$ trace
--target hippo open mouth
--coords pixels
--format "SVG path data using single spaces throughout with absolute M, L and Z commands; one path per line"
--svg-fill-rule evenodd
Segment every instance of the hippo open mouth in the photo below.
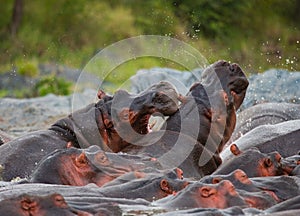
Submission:
M 134 143 L 137 140 L 141 138 L 139 135 L 143 135 L 149 133 L 149 120 L 150 116 L 159 113 L 166 116 L 174 114 L 178 110 L 179 100 L 179 96 L 173 86 L 167 82 L 159 82 L 161 83 L 155 84 L 146 90 L 136 95 L 131 94 L 123 90 L 118 90 L 113 97 L 100 97 L 102 106 L 98 106 L 101 111 L 100 118 L 97 120 L 100 133 L 106 145 L 114 152 L 120 151 L 127 146 Z M 104 125 L 102 129 L 100 125 Z
M 132 95 L 125 91 L 120 90 L 116 92 L 114 98 L 114 102 L 112 108 L 118 120 L 114 123 L 115 127 L 124 123 L 129 123 L 131 127 L 136 133 L 141 134 L 147 134 L 149 131 L 149 119 L 152 114 L 160 113 L 163 115 L 171 115 L 175 113 L 178 109 L 179 100 L 178 99 L 179 97 L 173 86 L 167 82 L 161 82 L 152 86 L 148 89 L 138 95 Z

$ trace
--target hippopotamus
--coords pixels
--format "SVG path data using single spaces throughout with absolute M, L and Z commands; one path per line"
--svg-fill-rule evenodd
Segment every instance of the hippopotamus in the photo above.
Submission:
M 244 110 L 237 114 L 237 120 L 235 130 L 234 130 L 230 139 L 227 143 L 228 145 L 242 136 L 253 129 L 261 125 L 272 125 L 286 121 L 300 119 L 300 104 L 282 103 L 261 103 L 263 104 L 258 104 L 248 108 Z
M 146 200 L 151 201 L 157 200 L 165 197 L 169 195 L 173 195 L 187 186 L 189 182 L 183 179 L 179 179 L 177 173 L 173 171 L 170 171 L 166 173 L 158 173 L 148 174 L 141 178 L 132 180 L 122 184 L 118 184 L 110 186 L 106 186 L 102 187 L 101 192 L 104 196 L 109 197 L 125 198 L 130 199 L 142 198 Z
M 171 84 L 163 82 L 152 86 L 145 91 L 137 95 L 133 95 L 121 90 L 117 91 L 114 96 L 100 96 L 104 98 L 95 103 L 93 103 L 80 110 L 75 111 L 67 117 L 57 121 L 48 130 L 33 132 L 8 142 L 0 147 L 1 156 L 0 163 L 4 168 L 2 175 L 3 180 L 10 180 L 16 177 L 28 177 L 41 159 L 48 154 L 57 149 L 64 149 L 71 146 L 84 148 L 93 145 L 99 145 L 104 151 L 118 152 L 123 148 L 130 144 L 130 139 L 140 134 L 144 134 L 148 132 L 147 123 L 150 114 L 158 113 L 170 115 L 178 110 L 178 101 L 175 100 L 176 96 Z M 127 130 L 126 134 L 119 135 L 120 128 L 129 128 L 129 125 L 131 130 Z
M 240 169 L 237 169 L 227 174 L 216 174 L 208 175 L 199 180 L 200 181 L 204 183 L 211 184 L 215 184 L 220 182 L 223 180 L 228 180 L 238 189 L 246 190 L 247 191 L 252 192 L 256 192 L 261 191 L 256 187 L 254 186 L 252 182 L 244 171 Z
M 272 193 L 274 192 L 264 190 L 256 186 L 248 177 L 245 172 L 239 169 L 238 169 L 226 175 L 214 175 L 206 176 L 202 179 L 200 179 L 200 182 L 208 183 L 209 184 L 215 184 L 220 182 L 224 180 L 229 180 L 235 187 L 237 191 L 240 195 L 250 207 L 254 207 L 260 209 L 265 209 L 277 203 L 279 200 L 277 196 Z
M 210 184 L 218 183 L 223 180 L 227 180 L 231 181 L 238 191 L 241 190 L 251 192 L 258 192 L 262 191 L 266 192 L 273 197 L 276 202 L 281 202 L 299 195 L 300 193 L 300 183 L 297 177 L 290 176 L 276 176 L 260 177 L 248 178 L 247 174 L 243 170 L 238 169 L 226 175 L 217 175 L 213 174 L 213 175 L 206 176 L 199 181 Z
M 234 157 L 228 160 L 221 164 L 221 166 L 212 174 L 228 174 L 233 171 L 237 169 L 241 169 L 246 173 L 248 177 L 260 177 L 267 176 L 288 175 L 292 170 L 286 163 L 284 167 L 281 162 L 282 158 L 278 152 L 264 153 L 260 152 L 257 148 L 253 147 L 242 152 L 237 146 L 233 144 L 229 147 L 234 155 Z
M 12 186 L 8 186 L 0 189 L 0 201 L 7 199 L 14 198 L 19 196 L 23 194 L 27 194 L 30 196 L 47 196 L 50 194 L 57 193 L 61 194 L 66 202 L 70 207 L 79 211 L 87 212 L 93 215 L 103 215 L 107 216 L 114 215 L 122 215 L 120 207 L 117 205 L 128 205 L 132 206 L 136 205 L 140 206 L 142 205 L 146 207 L 151 203 L 143 199 L 134 199 L 112 198 L 103 196 L 101 192 L 101 188 L 94 184 L 90 184 L 85 186 L 73 186 L 61 185 L 41 184 L 37 184 L 31 183 L 29 184 L 20 184 Z M 52 215 L 64 215 L 62 214 L 49 214 Z M 52 205 L 49 203 L 50 207 Z
M 76 216 L 74 215 L 83 216 L 93 216 L 90 213 L 77 210 L 68 206 L 68 205 L 65 201 L 63 196 L 57 193 L 56 193 L 45 196 L 32 196 L 25 194 L 20 195 L 17 197 L 5 199 L 0 202 L 0 215 L 27 216 L 44 216 L 51 215 L 72 216 Z
M 284 158 L 295 155 L 299 151 L 300 147 L 299 136 L 300 138 L 300 120 L 292 120 L 284 122 L 273 125 L 262 125 L 255 128 L 247 133 L 243 136 L 233 142 L 233 143 L 237 145 L 242 151 L 252 147 L 257 147 L 261 152 L 266 153 L 274 151 L 278 151 Z M 229 148 L 225 148 L 220 155 L 223 161 L 225 161 L 233 156 L 231 154 Z
M 72 147 L 67 149 L 58 149 L 43 158 L 39 163 L 29 178 L 29 182 L 40 183 L 69 185 L 78 186 L 82 186 L 91 183 L 101 186 L 123 175 L 128 174 L 122 178 L 125 181 L 130 181 L 129 174 L 131 172 L 134 179 L 143 177 L 148 173 L 158 173 L 163 172 L 163 170 L 159 170 L 160 164 L 152 158 L 144 156 L 133 155 L 104 152 L 99 146 L 91 146 L 85 149 L 80 149 Z M 179 177 L 183 175 L 176 169 L 175 170 Z
M 142 141 L 138 140 L 135 142 L 136 146 L 129 146 L 122 151 L 132 154 L 136 154 L 145 153 L 160 159 L 161 163 L 169 164 L 167 165 L 175 164 L 184 171 L 186 177 L 194 177 L 198 178 L 211 173 L 220 165 L 221 161 L 219 157 L 219 153 L 230 136 L 235 126 L 235 110 L 239 108 L 244 98 L 249 83 L 242 69 L 236 64 L 230 64 L 224 61 L 219 61 L 206 68 L 202 74 L 202 83 L 195 83 L 190 89 L 187 95 L 182 98 L 182 103 L 178 111 L 167 119 L 163 130 L 147 134 Z
M 168 118 L 166 122 L 165 130 L 169 130 L 187 134 L 201 143 L 214 152 L 220 152 L 230 137 L 235 127 L 236 115 L 236 110 L 238 110 L 244 99 L 249 82 L 240 66 L 234 63 L 231 64 L 223 60 L 220 60 L 211 65 L 202 72 L 201 77 L 201 83 L 195 83 L 184 98 L 184 102 L 180 106 L 179 110 L 173 115 Z
M 163 207 L 169 209 L 177 209 L 200 208 L 218 208 L 223 209 L 228 208 L 234 206 L 241 206 L 246 207 L 247 205 L 243 199 L 236 191 L 235 188 L 231 182 L 227 180 L 224 180 L 219 183 L 215 184 L 207 184 L 200 182 L 195 182 L 189 185 L 184 189 L 180 191 L 177 195 L 173 196 L 169 196 L 163 199 L 156 201 L 155 204 Z

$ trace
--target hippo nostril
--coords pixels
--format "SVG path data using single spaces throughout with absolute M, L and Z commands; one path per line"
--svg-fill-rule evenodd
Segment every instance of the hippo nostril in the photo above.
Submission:
M 220 60 L 219 62 L 221 66 L 226 66 L 230 64 L 228 62 L 224 60 Z
M 234 63 L 230 65 L 229 68 L 231 72 L 236 72 L 238 67 L 237 64 Z

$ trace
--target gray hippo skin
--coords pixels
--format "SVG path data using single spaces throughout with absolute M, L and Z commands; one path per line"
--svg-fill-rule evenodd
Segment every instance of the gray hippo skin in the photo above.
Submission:
M 286 121 L 300 119 L 300 104 L 282 103 L 261 103 L 263 104 L 258 104 L 246 109 L 239 113 L 237 115 L 236 127 L 230 139 L 227 143 L 227 146 L 237 139 L 253 129 L 261 125 L 272 125 Z
M 300 120 L 292 120 L 284 122 L 273 125 L 263 125 L 259 126 L 245 134 L 245 135 L 234 141 L 234 145 L 235 143 L 241 151 L 243 151 L 252 147 L 256 147 L 263 153 L 267 153 L 275 151 L 279 152 L 281 156 L 285 158 L 295 155 L 300 149 L 300 144 L 299 140 L 300 136 Z M 233 156 L 228 147 L 223 150 L 220 155 L 223 161 L 230 159 Z

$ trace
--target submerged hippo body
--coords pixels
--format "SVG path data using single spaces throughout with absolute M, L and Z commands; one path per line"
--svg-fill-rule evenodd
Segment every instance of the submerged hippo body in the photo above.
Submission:
M 23 194 L 17 197 L 7 199 L 0 201 L 0 215 L 19 216 L 23 216 L 25 215 L 36 216 L 59 215 L 64 216 L 76 216 L 74 215 L 83 216 L 91 216 L 91 214 L 87 212 L 82 212 L 68 206 L 64 199 L 60 194 L 55 193 L 47 196 L 30 196 L 26 194 Z
M 292 120 L 284 122 L 273 125 L 262 125 L 255 128 L 247 133 L 243 136 L 233 142 L 233 143 L 237 145 L 240 150 L 243 151 L 252 147 L 257 147 L 260 151 L 264 153 L 268 153 L 274 151 L 276 151 L 280 153 L 282 157 L 288 157 L 296 154 L 300 149 L 300 144 L 299 140 L 300 134 L 300 120 Z M 223 161 L 225 161 L 232 157 L 232 155 L 229 148 L 225 148 L 221 155 Z
M 219 175 L 220 174 L 225 175 L 230 173 L 237 169 L 241 169 L 246 173 L 248 177 L 253 177 L 274 176 L 281 175 L 290 174 L 292 169 L 287 165 L 283 165 L 281 159 L 281 155 L 276 151 L 269 153 L 264 153 L 260 152 L 257 148 L 253 147 L 242 152 L 235 146 L 237 145 L 232 145 L 231 148 L 232 151 L 235 155 L 230 159 L 221 164 L 221 165 L 213 174 Z
M 144 175 L 147 175 L 143 172 L 154 172 L 152 173 L 161 172 L 156 169 L 161 166 L 155 161 L 151 161 L 150 157 L 122 154 L 105 152 L 97 146 L 91 146 L 86 149 L 71 148 L 60 150 L 56 150 L 42 159 L 33 172 L 29 179 L 30 182 L 39 183 L 58 184 L 78 186 L 82 186 L 91 183 L 101 186 L 123 175 L 133 172 L 133 178 L 140 178 Z M 130 175 L 126 175 L 123 179 L 123 181 L 130 180 Z
M 217 184 L 205 184 L 200 182 L 196 182 L 189 185 L 184 189 L 174 196 L 170 196 L 160 200 L 155 203 L 168 209 L 178 209 L 201 208 L 216 208 L 223 209 L 228 208 L 234 206 L 241 206 L 245 207 L 246 205 L 245 201 L 239 195 L 230 181 L 225 180 Z
M 79 148 L 85 148 L 91 145 L 98 145 L 105 151 L 110 151 L 117 152 L 129 144 L 132 138 L 138 134 L 144 134 L 148 132 L 147 126 L 148 120 L 148 116 L 156 112 L 160 112 L 168 115 L 174 113 L 177 109 L 177 102 L 174 98 L 174 92 L 171 85 L 167 83 L 160 83 L 137 95 L 131 95 L 124 91 L 117 91 L 113 97 L 109 96 L 105 96 L 99 102 L 91 104 L 86 107 L 71 114 L 69 116 L 58 121 L 47 130 L 34 132 L 15 139 L 0 146 L 0 153 L 4 156 L 0 158 L 0 163 L 4 168 L 2 175 L 3 180 L 10 180 L 16 177 L 28 177 L 41 159 L 48 154 L 57 149 L 64 149 L 71 146 Z M 128 128 L 130 125 L 131 130 L 124 135 L 118 133 L 124 128 Z
M 237 117 L 236 127 L 228 143 L 230 144 L 237 139 L 253 129 L 261 125 L 272 125 L 286 121 L 300 119 L 300 104 L 280 103 L 261 103 L 263 104 L 258 104 L 251 107 L 239 113 Z
M 184 188 L 188 185 L 187 181 L 178 178 L 175 172 L 170 172 L 165 174 L 163 173 L 158 173 L 148 174 L 144 177 L 137 179 L 132 180 L 125 183 L 111 186 L 104 187 L 101 189 L 101 193 L 108 197 L 112 197 L 132 199 L 142 198 L 149 201 L 157 200 L 176 193 Z
M 103 215 L 107 216 L 114 215 L 121 215 L 121 211 L 118 206 L 119 204 L 136 205 L 149 205 L 149 202 L 143 199 L 136 199 L 134 200 L 118 198 L 113 198 L 105 197 L 101 192 L 102 188 L 99 187 L 94 184 L 90 184 L 85 186 L 71 186 L 61 185 L 39 184 L 18 184 L 20 185 L 9 186 L 4 188 L 0 188 L 0 201 L 11 198 L 13 199 L 24 194 L 27 194 L 31 196 L 47 196 L 50 194 L 57 193 L 61 194 L 66 202 L 70 208 L 80 211 L 88 212 L 93 215 Z M 56 214 L 49 214 L 52 215 L 64 215 L 58 213 Z M 107 212 L 104 214 L 97 214 L 100 212 Z

